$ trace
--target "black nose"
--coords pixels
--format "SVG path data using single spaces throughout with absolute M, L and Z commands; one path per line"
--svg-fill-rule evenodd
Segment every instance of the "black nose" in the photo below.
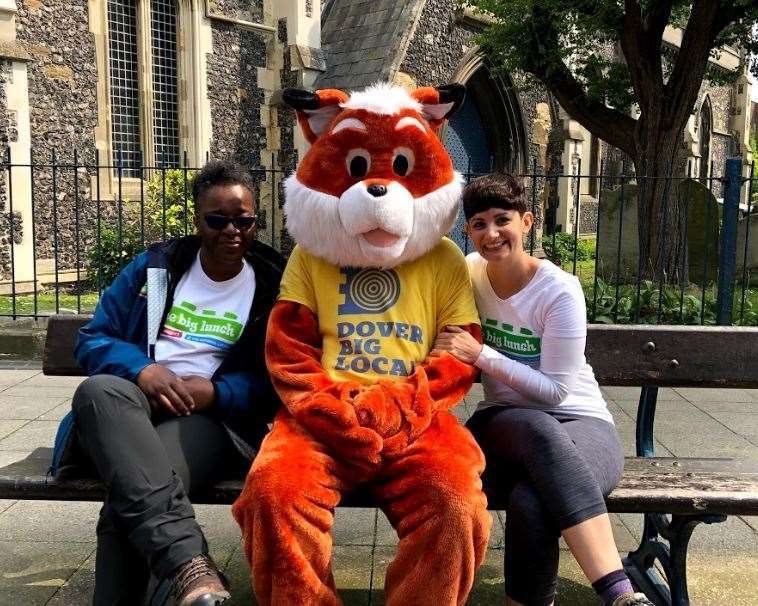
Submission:
M 383 185 L 377 184 L 371 184 L 367 189 L 368 193 L 375 197 L 380 197 L 384 196 L 387 192 L 387 188 Z

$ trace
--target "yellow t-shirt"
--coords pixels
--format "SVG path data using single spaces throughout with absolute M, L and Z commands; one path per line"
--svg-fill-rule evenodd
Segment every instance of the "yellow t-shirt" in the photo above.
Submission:
M 382 378 L 410 376 L 415 364 L 424 360 L 433 346 L 437 333 L 447 325 L 465 325 L 479 322 L 464 256 L 458 247 L 449 239 L 444 238 L 437 246 L 423 257 L 388 270 L 369 268 L 341 268 L 314 256 L 297 245 L 290 257 L 283 276 L 279 298 L 305 305 L 317 315 L 323 343 L 322 365 L 334 380 L 356 380 L 362 383 L 370 383 Z

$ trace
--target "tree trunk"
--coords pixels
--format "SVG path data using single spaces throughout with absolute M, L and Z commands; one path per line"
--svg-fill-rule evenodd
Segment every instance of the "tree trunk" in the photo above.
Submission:
M 687 247 L 684 239 L 685 229 L 685 213 L 684 202 L 678 197 L 678 186 L 683 175 L 680 163 L 682 151 L 680 139 L 682 131 L 650 127 L 640 124 L 637 153 L 634 159 L 639 189 L 638 205 L 640 266 L 639 277 L 665 283 L 684 283 L 688 280 Z

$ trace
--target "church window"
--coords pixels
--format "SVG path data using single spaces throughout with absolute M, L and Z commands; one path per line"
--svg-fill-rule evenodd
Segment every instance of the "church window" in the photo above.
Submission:
M 143 160 L 161 165 L 176 165 L 180 159 L 180 122 L 178 44 L 178 10 L 175 0 L 107 0 L 109 89 L 111 121 L 111 159 L 114 166 L 123 166 L 122 176 L 139 176 L 139 160 L 142 152 Z

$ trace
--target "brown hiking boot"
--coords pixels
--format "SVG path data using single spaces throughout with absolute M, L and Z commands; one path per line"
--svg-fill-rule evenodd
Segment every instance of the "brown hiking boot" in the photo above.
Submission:
M 205 555 L 198 555 L 179 567 L 173 576 L 169 598 L 167 604 L 173 606 L 219 606 L 231 598 L 230 594 L 227 590 L 228 583 L 211 559 Z

